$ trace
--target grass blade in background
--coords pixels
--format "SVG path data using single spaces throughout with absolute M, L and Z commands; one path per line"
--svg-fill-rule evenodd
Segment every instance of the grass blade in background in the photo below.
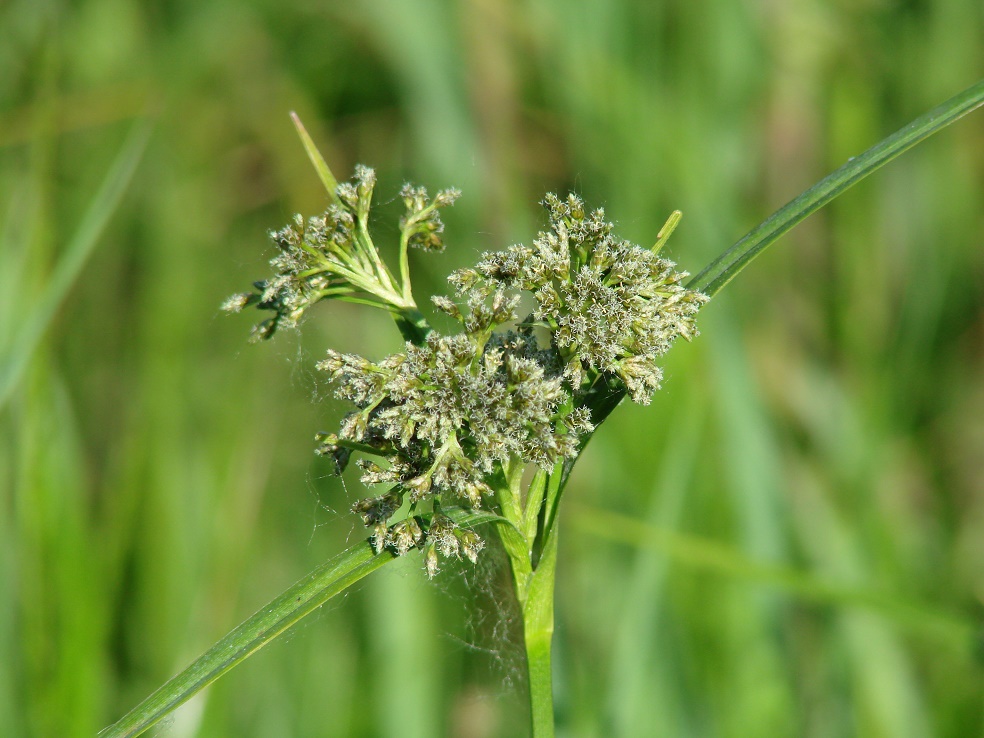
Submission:
M 144 120 L 134 128 L 117 156 L 64 254 L 60 259 L 41 298 L 14 338 L 8 353 L 0 361 L 0 410 L 4 406 L 20 379 L 33 353 L 62 302 L 98 243 L 110 218 L 117 208 L 142 156 L 150 135 L 152 124 Z
M 679 713 L 670 707 L 665 684 L 671 681 L 672 663 L 661 640 L 672 619 L 667 607 L 670 596 L 668 582 L 674 559 L 655 547 L 638 546 L 632 553 L 633 558 L 620 615 L 616 625 L 610 664 L 609 691 L 607 697 L 608 722 L 616 736 L 632 736 L 639 725 L 660 723 L 667 735 L 682 736 L 686 735 Z M 693 487 L 700 437 L 707 417 L 706 398 L 702 393 L 692 391 L 682 405 L 685 410 L 679 432 L 670 436 L 660 456 L 655 477 L 649 491 L 648 509 L 640 519 L 662 530 L 676 530 L 681 524 Z M 653 654 L 655 658 L 639 658 L 640 653 Z
M 984 104 L 984 80 L 982 80 L 938 106 L 845 164 L 787 204 L 744 236 L 691 280 L 687 286 L 713 296 L 765 249 L 800 222 L 872 172 L 915 145 Z
M 969 649 L 973 645 L 978 626 L 969 618 L 937 608 L 899 598 L 891 594 L 824 580 L 788 567 L 754 560 L 733 547 L 708 539 L 658 527 L 626 516 L 577 503 L 569 503 L 574 525 L 586 532 L 603 539 L 639 548 L 659 551 L 679 564 L 772 586 L 806 600 L 838 606 L 869 609 L 918 630 L 933 634 L 959 648 Z
M 368 541 L 363 541 L 314 570 L 237 627 L 183 671 L 171 679 L 118 721 L 99 733 L 99 738 L 120 738 L 139 735 L 226 672 L 286 631 L 304 617 L 319 608 L 332 597 L 395 558 L 389 551 L 377 555 Z

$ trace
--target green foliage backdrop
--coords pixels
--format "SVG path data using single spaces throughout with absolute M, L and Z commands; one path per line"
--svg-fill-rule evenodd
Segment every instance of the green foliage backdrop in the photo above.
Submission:
M 537 200 L 546 190 L 574 190 L 606 210 L 627 238 L 648 245 L 671 209 L 685 212 L 668 255 L 693 272 L 763 217 L 850 157 L 975 80 L 984 61 L 984 10 L 974 1 L 710 3 L 585 0 L 364 0 L 315 3 L 14 0 L 0 7 L 0 381 L 14 381 L 0 409 L 0 731 L 12 736 L 84 736 L 111 722 L 256 608 L 363 532 L 346 507 L 360 495 L 355 478 L 342 485 L 312 453 L 314 431 L 333 428 L 339 409 L 311 368 L 327 345 L 381 357 L 400 340 L 387 318 L 343 304 L 326 304 L 303 328 L 262 346 L 247 345 L 248 319 L 219 317 L 220 301 L 266 271 L 266 230 L 323 207 L 324 193 L 286 114 L 296 109 L 340 177 L 359 161 L 378 168 L 381 234 L 392 220 L 385 204 L 405 180 L 465 191 L 448 219 L 448 253 L 415 260 L 417 294 L 443 290 L 443 275 L 485 251 L 530 238 L 541 224 Z M 558 734 L 573 736 L 970 736 L 984 731 L 984 194 L 984 126 L 978 112 L 898 160 L 806 222 L 738 279 L 701 314 L 702 338 L 669 354 L 665 387 L 650 407 L 624 407 L 594 440 L 568 489 L 561 541 L 555 654 Z M 414 556 L 385 570 L 217 683 L 158 731 L 169 736 L 512 736 L 525 730 L 520 653 L 505 641 L 515 628 L 501 570 L 463 568 L 427 583 Z M 96 194 L 136 121 L 155 121 L 149 144 L 116 212 Z M 50 300 L 59 265 L 82 254 L 89 210 L 109 221 L 39 341 L 23 340 Z

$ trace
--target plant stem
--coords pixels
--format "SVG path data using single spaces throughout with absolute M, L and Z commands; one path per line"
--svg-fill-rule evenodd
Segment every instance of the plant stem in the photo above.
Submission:
M 513 463 L 506 468 L 503 483 L 496 491 L 504 523 L 498 529 L 511 564 L 517 599 L 523 616 L 523 638 L 528 667 L 531 728 L 532 738 L 554 738 L 554 728 L 551 652 L 554 623 L 554 590 L 557 544 L 556 525 L 548 525 L 550 514 L 539 517 L 537 513 L 545 503 L 548 509 L 553 500 L 543 498 L 556 494 L 560 486 L 561 464 L 552 475 L 538 470 L 527 492 L 524 505 L 520 504 L 520 487 L 524 465 Z M 542 537 L 543 545 L 538 557 L 533 547 L 538 535 Z M 542 528 L 538 530 L 537 520 L 542 521 Z
M 554 630 L 554 588 L 557 541 L 555 532 L 550 538 L 533 576 L 527 599 L 523 605 L 524 627 L 524 641 L 528 665 L 532 736 L 536 738 L 554 738 L 554 721 L 551 658 L 552 639 Z
M 532 622 L 528 613 L 524 618 L 525 645 L 528 665 L 532 735 L 536 738 L 546 738 L 554 736 L 554 724 L 551 667 L 551 646 L 553 627 L 552 613 L 547 628 L 539 627 Z

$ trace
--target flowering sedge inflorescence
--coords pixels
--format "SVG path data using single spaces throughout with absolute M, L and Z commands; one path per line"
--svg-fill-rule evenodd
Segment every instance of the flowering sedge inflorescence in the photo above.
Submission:
M 551 194 L 543 200 L 550 224 L 531 244 L 483 254 L 476 267 L 455 272 L 449 279 L 456 297 L 433 296 L 433 306 L 457 321 L 460 331 L 450 336 L 431 331 L 418 344 L 408 341 L 404 351 L 377 361 L 332 351 L 318 365 L 334 382 L 336 395 L 354 405 L 336 433 L 319 433 L 317 453 L 331 457 L 339 474 L 356 452 L 364 484 L 385 490 L 353 506 L 369 529 L 377 552 L 387 547 L 401 555 L 413 548 L 424 548 L 426 569 L 432 577 L 439 567 L 438 556 L 475 558 L 484 544 L 474 532 L 460 528 L 444 511 L 444 507 L 494 508 L 494 492 L 515 468 L 533 464 L 546 471 L 575 456 L 594 427 L 585 398 L 600 379 L 622 384 L 633 401 L 647 404 L 663 378 L 658 361 L 678 335 L 688 340 L 697 334 L 694 316 L 707 297 L 682 286 L 686 275 L 656 252 L 616 238 L 601 209 L 586 213 L 582 200 L 571 194 L 565 200 Z M 358 166 L 353 182 L 337 186 L 337 200 L 320 216 L 296 223 L 271 234 L 279 252 L 271 262 L 277 275 L 256 285 L 258 292 L 234 296 L 224 306 L 233 312 L 251 304 L 276 314 L 253 330 L 256 337 L 267 338 L 279 327 L 295 325 L 308 307 L 321 299 L 335 298 L 366 302 L 394 311 L 416 309 L 409 287 L 405 253 L 409 244 L 433 251 L 444 249 L 438 209 L 453 203 L 458 191 L 445 189 L 430 201 L 424 189 L 406 185 L 401 192 L 408 212 L 401 222 L 401 280 L 397 280 L 381 260 L 368 233 L 368 214 L 375 177 L 371 169 Z M 517 314 L 520 292 L 532 293 L 536 306 L 528 316 Z
M 406 268 L 402 270 L 401 279 L 397 279 L 381 259 L 369 233 L 368 222 L 371 200 L 376 181 L 375 173 L 370 167 L 356 166 L 354 181 L 338 184 L 333 201 L 323 213 L 306 220 L 299 214 L 281 230 L 269 232 L 278 254 L 269 262 L 276 272 L 272 278 L 253 283 L 257 292 L 235 294 L 224 303 L 223 309 L 235 313 L 250 305 L 273 312 L 273 316 L 253 327 L 252 340 L 269 339 L 280 327 L 295 327 L 310 305 L 327 298 L 346 299 L 388 309 L 415 309 Z M 442 190 L 431 200 L 425 190 L 408 184 L 400 191 L 407 213 L 401 220 L 401 265 L 405 265 L 407 246 L 439 252 L 444 248 L 442 237 L 444 226 L 438 210 L 452 204 L 461 195 L 457 189 Z

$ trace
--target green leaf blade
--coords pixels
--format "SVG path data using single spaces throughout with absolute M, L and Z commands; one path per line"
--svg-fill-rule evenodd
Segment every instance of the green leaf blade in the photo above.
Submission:
M 691 280 L 687 286 L 710 296 L 714 295 L 769 246 L 800 222 L 868 175 L 933 134 L 984 104 L 984 81 L 983 79 L 920 117 L 845 164 L 794 199 L 750 231 Z
M 118 721 L 99 733 L 99 738 L 128 738 L 142 733 L 225 673 L 285 632 L 300 620 L 361 579 L 397 557 L 388 551 L 376 554 L 368 541 L 363 541 L 335 557 L 307 575 L 229 633 L 183 671 L 171 679 Z

